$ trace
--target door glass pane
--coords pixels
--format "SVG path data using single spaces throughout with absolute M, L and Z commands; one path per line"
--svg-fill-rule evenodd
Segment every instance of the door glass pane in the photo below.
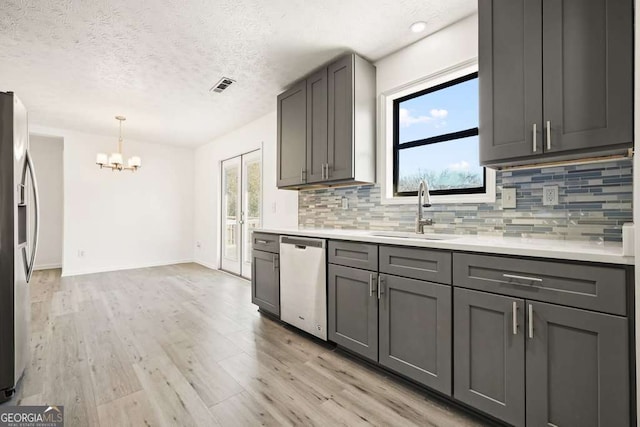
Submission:
M 225 165 L 223 177 L 224 201 L 223 229 L 224 237 L 224 257 L 229 260 L 238 261 L 238 216 L 239 214 L 238 199 L 239 192 L 238 185 L 239 164 Z
M 260 152 L 256 155 L 248 157 L 245 161 L 245 173 L 244 177 L 245 181 L 245 194 L 244 196 L 245 206 L 244 254 L 244 260 L 249 263 L 251 262 L 251 252 L 252 248 L 251 241 L 251 234 L 254 229 L 260 227 L 261 223 L 261 167 Z

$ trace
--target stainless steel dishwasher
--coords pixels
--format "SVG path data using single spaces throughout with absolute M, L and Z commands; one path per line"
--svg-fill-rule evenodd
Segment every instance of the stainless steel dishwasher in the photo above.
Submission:
M 300 237 L 280 236 L 280 278 L 281 320 L 322 339 L 327 341 L 327 303 L 326 276 L 326 240 Z

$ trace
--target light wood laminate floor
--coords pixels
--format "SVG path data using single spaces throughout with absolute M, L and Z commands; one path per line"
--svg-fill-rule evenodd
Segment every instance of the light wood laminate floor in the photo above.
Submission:
M 260 314 L 250 302 L 250 284 L 246 281 L 193 264 L 170 266 L 61 278 L 59 270 L 35 272 L 31 285 L 32 315 L 31 362 L 15 397 L 9 404 L 64 404 L 67 426 L 126 426 L 163 425 L 167 426 L 334 425 L 470 426 L 481 425 L 478 421 L 431 399 L 418 390 L 379 372 Z

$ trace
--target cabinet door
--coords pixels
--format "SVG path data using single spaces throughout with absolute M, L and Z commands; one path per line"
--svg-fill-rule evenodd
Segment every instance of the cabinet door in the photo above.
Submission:
M 586 427 L 627 426 L 630 422 L 629 393 L 628 318 L 621 317 L 543 303 L 527 301 L 528 312 L 533 318 L 533 329 L 527 341 L 526 357 L 527 363 L 527 426 L 577 426 Z
M 354 55 L 349 55 L 328 66 L 328 97 L 329 107 L 328 134 L 329 180 L 337 180 L 354 178 L 353 157 L 354 131 L 353 125 L 354 119 Z
M 453 394 L 455 398 L 475 408 L 516 426 L 525 426 L 525 353 L 524 300 L 457 288 L 454 288 L 454 390 Z
M 282 187 L 298 185 L 305 183 L 306 165 L 306 105 L 306 81 L 302 81 L 277 97 L 277 167 L 278 173 L 277 186 Z
M 378 360 L 378 303 L 376 282 L 377 274 L 372 272 L 353 268 L 329 264 L 328 273 L 328 307 L 329 311 L 328 328 L 328 335 L 330 340 L 343 347 L 374 361 Z
M 589 149 L 612 145 L 630 143 L 632 139 L 633 86 L 632 82 L 633 32 L 633 6 L 631 0 L 544 0 L 543 9 L 544 120 L 550 124 L 550 141 L 545 127 L 545 151 L 560 152 L 568 150 Z
M 414 380 L 451 396 L 451 353 L 452 319 L 451 306 L 452 290 L 450 286 L 387 275 L 380 275 L 381 296 L 379 304 L 379 325 L 380 329 L 379 360 L 381 364 Z
M 482 164 L 498 163 L 505 160 L 542 154 L 542 61 L 541 30 L 542 0 L 479 0 L 479 67 L 480 125 L 479 129 L 480 145 L 480 160 Z
M 327 163 L 328 151 L 328 115 L 327 106 L 328 102 L 327 83 L 327 70 L 326 68 L 307 78 L 307 145 L 306 152 L 307 182 L 310 183 L 323 181 L 325 179 L 323 169 Z
M 272 253 L 254 250 L 252 254 L 252 302 L 257 305 L 262 309 L 279 316 L 280 314 L 280 291 L 279 268 L 279 255 Z

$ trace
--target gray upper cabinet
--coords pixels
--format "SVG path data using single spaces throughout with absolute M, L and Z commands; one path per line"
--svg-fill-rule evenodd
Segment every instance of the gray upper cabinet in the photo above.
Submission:
M 479 0 L 480 157 L 482 165 L 498 167 L 566 160 L 625 153 L 632 143 L 633 8 L 631 0 Z
M 306 161 L 307 169 L 307 183 L 314 183 L 323 181 L 325 177 L 325 168 L 327 163 L 328 114 L 327 107 L 328 103 L 327 80 L 327 70 L 324 68 L 306 79 L 307 91 L 307 132 L 306 149 L 307 157 Z
M 252 254 L 252 302 L 260 307 L 260 309 L 265 310 L 275 315 L 280 316 L 280 303 L 279 254 L 256 250 L 254 250 Z
M 525 300 L 463 289 L 454 288 L 454 340 L 453 344 L 454 360 L 454 398 L 515 426 L 525 426 Z M 530 424 L 536 426 L 547 424 Z
M 354 55 L 349 55 L 333 63 L 328 67 L 329 83 L 328 101 L 330 108 L 329 120 L 328 157 L 330 161 L 328 167 L 328 180 L 341 180 L 354 178 L 353 128 L 354 124 L 354 81 L 353 77 L 354 63 Z
M 378 309 L 377 286 L 377 273 L 337 265 L 329 264 L 328 271 L 328 339 L 343 347 L 373 361 L 378 361 Z
M 388 275 L 380 275 L 381 297 L 379 304 L 379 363 L 414 380 L 448 395 L 451 395 L 452 364 L 451 359 L 452 316 L 451 309 L 452 286 L 443 285 Z
M 292 151 L 287 157 L 294 162 L 290 164 L 278 157 L 278 188 L 300 189 L 307 185 L 333 185 L 375 183 L 375 135 L 376 103 L 375 66 L 355 54 L 347 54 L 312 74 L 278 97 L 278 155 L 291 147 Z M 300 164 L 301 154 L 305 159 Z M 305 94 L 301 95 L 303 85 Z
M 551 137 L 545 144 L 545 151 L 553 153 L 571 150 L 590 149 L 623 144 L 627 146 L 632 140 L 632 98 L 633 6 L 631 0 L 543 0 L 543 65 L 545 138 Z
M 278 96 L 277 103 L 277 177 L 277 186 L 282 187 L 303 184 L 306 180 L 306 149 L 307 127 L 306 105 L 307 101 L 306 82 L 302 81 Z
M 542 27 L 542 0 L 478 0 L 479 28 L 479 79 L 480 101 L 480 156 L 482 164 L 488 164 L 505 159 L 521 158 L 542 153 L 542 67 L 542 47 L 540 42 Z
M 548 304 L 527 301 L 529 315 L 533 317 L 533 326 L 528 332 L 526 355 L 527 372 L 526 381 L 526 410 L 528 426 L 572 426 L 591 427 L 630 426 L 629 389 L 628 322 L 626 318 Z

